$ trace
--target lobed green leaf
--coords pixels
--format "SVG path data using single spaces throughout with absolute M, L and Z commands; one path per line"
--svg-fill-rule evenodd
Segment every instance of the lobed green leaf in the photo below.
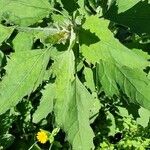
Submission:
M 90 105 L 93 98 L 82 84 L 77 77 L 75 79 L 74 74 L 74 56 L 72 52 L 73 51 L 67 51 L 60 55 L 58 63 L 55 68 L 56 78 L 56 99 L 54 107 L 54 111 L 56 118 L 56 123 L 62 128 L 63 128 L 67 135 L 69 141 L 72 145 L 73 150 L 89 150 L 93 148 L 94 147 L 93 142 L 93 138 L 94 136 L 92 131 L 90 127 L 89 118 L 90 112 Z
M 0 92 L 1 90 L 0 97 L 0 114 L 4 113 L 4 112 L 12 107 L 14 107 L 24 96 L 29 94 L 37 88 L 42 82 L 44 75 L 49 59 L 50 55 L 50 51 L 48 50 L 34 50 L 30 51 L 22 51 L 11 55 L 10 60 L 9 59 L 6 68 L 5 66 L 6 74 L 0 83 Z

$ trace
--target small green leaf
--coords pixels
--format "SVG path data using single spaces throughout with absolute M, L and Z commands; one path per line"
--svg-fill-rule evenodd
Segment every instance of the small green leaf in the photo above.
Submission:
M 144 128 L 147 127 L 150 119 L 150 111 L 142 107 L 139 109 L 139 116 L 141 117 L 137 118 L 136 122 L 137 120 L 137 123 L 144 127 Z
M 115 135 L 116 129 L 115 117 L 109 112 L 107 114 L 107 118 L 110 122 L 110 124 L 108 128 L 109 128 L 109 137 L 111 135 Z
M 49 142 L 52 143 L 54 142 L 54 137 L 55 136 L 51 135 L 49 137 Z
M 128 110 L 127 109 L 123 107 L 117 106 L 117 108 L 119 111 L 119 115 L 121 115 L 123 117 L 128 117 L 129 115 Z
M 53 128 L 52 135 L 54 136 L 58 135 L 57 134 L 60 130 L 60 128 L 55 128 L 54 130 Z
M 0 24 L 0 46 L 1 44 L 1 43 L 9 38 L 12 33 L 14 29 L 13 27 L 6 27 Z

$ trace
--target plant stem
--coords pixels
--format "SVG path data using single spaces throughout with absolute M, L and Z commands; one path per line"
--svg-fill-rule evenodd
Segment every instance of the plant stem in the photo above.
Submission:
M 52 143 L 49 148 L 49 150 L 51 150 L 53 145 Z
M 34 142 L 32 146 L 31 144 L 31 147 L 27 150 L 31 150 L 33 147 L 37 142 L 36 140 L 35 144 Z

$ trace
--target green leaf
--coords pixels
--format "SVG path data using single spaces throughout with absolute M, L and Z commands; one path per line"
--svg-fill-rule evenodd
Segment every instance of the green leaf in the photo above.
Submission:
M 115 71 L 116 68 L 115 67 L 113 64 L 113 60 L 111 63 L 104 63 L 106 62 L 101 60 L 99 64 L 98 63 L 96 69 L 97 73 L 97 76 L 96 74 L 97 79 L 96 79 L 98 82 L 98 86 L 101 85 L 102 85 L 101 90 L 104 91 L 105 91 L 105 93 L 109 96 L 113 96 L 114 94 L 118 95 L 119 93 L 119 91 L 118 86 L 116 81 L 118 78 L 118 76 L 116 76 Z
M 0 46 L 1 44 L 1 43 L 9 38 L 12 33 L 14 29 L 15 28 L 10 27 L 6 27 L 0 24 Z
M 86 89 L 82 84 L 77 77 L 74 77 L 74 56 L 72 51 L 66 51 L 60 55 L 57 62 L 54 66 L 54 68 L 56 76 L 56 99 L 54 108 L 54 112 L 56 117 L 56 121 L 59 127 L 60 126 L 66 132 L 68 139 L 69 142 L 71 143 L 74 150 L 90 150 L 94 147 L 93 144 L 93 133 L 91 128 L 90 127 L 89 118 L 90 104 L 93 99 L 92 97 Z
M 109 128 L 109 135 L 108 133 L 109 137 L 111 135 L 115 135 L 116 131 L 116 126 L 115 117 L 109 112 L 107 112 L 107 118 L 110 122 L 110 124 L 108 128 Z
M 29 1 L 23 0 L 1 0 L 0 3 L 0 20 L 5 20 L 11 23 L 23 26 L 28 26 L 33 24 L 39 21 L 45 17 L 48 16 L 51 9 L 51 7 L 48 1 L 49 0 L 27 0 Z
M 56 136 L 60 130 L 60 128 L 54 128 L 51 134 L 54 136 Z
M 84 70 L 85 80 L 86 80 L 84 84 L 85 84 L 85 86 L 91 90 L 93 92 L 96 90 L 95 87 L 93 74 L 92 70 L 89 68 L 85 67 Z
M 114 94 L 118 95 L 119 93 L 119 89 L 125 93 L 130 99 L 131 101 L 139 104 L 144 107 L 148 109 L 150 109 L 150 105 L 149 98 L 150 97 L 149 88 L 150 82 L 143 71 L 143 69 L 147 66 L 149 66 L 149 62 L 142 56 L 137 53 L 134 53 L 134 51 L 130 50 L 122 45 L 118 40 L 113 37 L 113 35 L 108 29 L 109 22 L 106 20 L 100 19 L 95 16 L 93 16 L 88 18 L 83 26 L 86 31 L 89 35 L 96 36 L 94 40 L 89 42 L 85 37 L 82 38 L 82 32 L 80 35 L 82 39 L 81 38 L 81 48 L 83 56 L 89 61 L 93 63 L 99 62 L 98 63 L 96 67 L 97 71 L 97 79 L 99 82 L 98 86 L 102 85 L 102 88 L 108 96 L 113 96 Z M 99 40 L 100 41 L 96 40 L 98 36 Z M 101 28 L 97 28 L 98 25 Z M 96 24 L 97 26 L 94 25 Z
M 148 78 L 147 78 L 145 73 L 138 69 L 132 69 L 128 67 L 124 66 L 121 66 L 118 64 L 113 63 L 113 61 L 100 61 L 99 65 L 98 63 L 97 66 L 97 77 L 100 82 L 102 85 L 103 90 L 109 95 L 111 96 L 114 94 L 119 94 L 119 89 L 120 89 L 129 97 L 131 102 L 140 104 L 142 106 L 150 110 L 150 101 L 149 99 L 150 95 L 148 83 L 149 85 L 150 81 Z
M 142 107 L 139 109 L 139 116 L 141 117 L 137 118 L 136 122 L 137 120 L 137 123 L 144 127 L 144 128 L 147 127 L 150 119 L 150 111 Z
M 53 102 L 55 95 L 54 84 L 48 84 L 42 92 L 42 97 L 40 101 L 40 104 L 37 109 L 33 115 L 33 121 L 34 123 L 38 123 L 40 121 L 44 118 L 46 118 L 47 115 L 51 112 L 52 112 L 53 108 Z
M 116 5 L 117 3 L 118 9 L 118 13 L 122 13 L 122 12 L 126 11 L 131 8 L 136 4 L 141 1 L 139 0 L 117 0 Z
M 13 47 L 16 53 L 17 52 L 27 50 L 31 50 L 33 43 L 33 38 L 34 38 L 32 34 L 31 33 L 21 32 L 20 33 L 19 32 L 13 41 Z
M 127 109 L 123 107 L 119 106 L 117 106 L 117 108 L 119 111 L 119 115 L 121 115 L 123 117 L 129 117 L 129 113 Z
M 128 66 L 132 68 L 144 68 L 149 65 L 149 62 L 144 59 L 146 58 L 144 58 L 131 50 L 127 48 L 123 45 L 116 39 L 114 37 L 112 33 L 108 29 L 109 22 L 108 20 L 100 19 L 99 18 L 95 16 L 92 16 L 88 18 L 83 26 L 84 30 L 80 32 L 80 36 L 81 50 L 83 55 L 88 61 L 93 63 L 94 64 L 96 63 L 94 62 L 99 62 L 100 59 L 108 61 L 113 59 L 117 64 Z M 85 37 L 85 32 L 88 35 L 86 36 Z M 89 42 L 89 36 L 91 37 Z M 95 25 L 96 23 L 96 27 Z M 98 39 L 99 37 L 99 41 Z
M 37 88 L 42 82 L 43 77 L 49 60 L 50 55 L 50 51 L 48 50 L 33 50 L 31 51 L 24 51 L 12 54 L 10 59 L 8 62 L 7 66 L 5 67 L 6 73 L 6 75 L 5 75 L 0 83 L 0 92 L 1 90 L 0 97 L 0 114 L 5 112 L 7 110 L 16 105 L 25 95 L 29 94 Z
M 91 150 L 89 149 L 93 148 L 93 138 L 94 136 L 89 124 L 89 110 L 90 104 L 89 104 L 92 98 L 89 94 L 88 92 L 78 79 L 74 80 L 71 87 L 66 96 L 68 97 L 66 100 L 64 96 L 64 101 L 60 102 L 56 102 L 55 109 L 56 116 L 56 120 L 61 127 L 63 127 L 67 134 L 69 142 L 72 144 L 74 150 Z M 59 100 L 59 97 L 56 99 Z

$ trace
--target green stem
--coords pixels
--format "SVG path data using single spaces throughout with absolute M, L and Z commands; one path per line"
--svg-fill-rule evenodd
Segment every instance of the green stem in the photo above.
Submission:
M 53 143 L 52 143 L 49 148 L 49 150 L 51 150 L 53 145 Z
M 31 147 L 27 150 L 31 150 L 33 147 L 37 142 L 36 140 L 35 144 L 34 142 L 32 146 L 31 144 Z

